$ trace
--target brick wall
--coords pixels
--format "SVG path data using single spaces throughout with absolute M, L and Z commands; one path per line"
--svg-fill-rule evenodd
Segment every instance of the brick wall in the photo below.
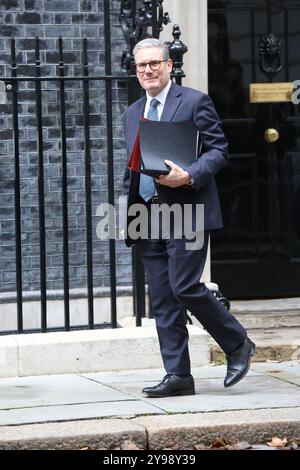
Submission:
M 10 36 L 15 35 L 19 75 L 34 75 L 34 36 L 40 36 L 42 74 L 52 76 L 56 74 L 57 52 L 57 39 L 60 34 L 64 41 L 66 74 L 82 74 L 81 59 L 81 38 L 85 36 L 88 40 L 89 58 L 91 75 L 104 73 L 103 1 L 95 0 L 0 0 L 0 76 L 10 76 Z M 19 105 L 22 236 L 23 284 L 25 290 L 39 290 L 39 257 L 37 161 L 36 142 L 35 97 L 34 82 L 20 84 Z M 45 197 L 47 256 L 47 289 L 62 289 L 62 231 L 61 154 L 58 85 L 48 81 L 43 87 L 43 102 Z M 70 268 L 71 288 L 86 286 L 85 202 L 84 159 L 84 137 L 82 107 L 82 90 L 80 82 L 73 82 L 66 85 L 67 107 L 67 133 L 69 206 Z M 15 291 L 14 173 L 11 106 L 11 96 L 0 107 L 0 291 Z M 95 286 L 109 286 L 109 267 L 108 242 L 96 239 L 96 209 L 99 203 L 107 200 L 105 97 L 104 82 L 93 82 L 90 91 L 92 174 L 94 276 Z M 121 192 L 123 170 L 127 158 L 124 149 L 122 115 L 127 103 L 127 92 L 125 86 L 115 81 L 113 92 L 113 112 L 115 191 L 116 200 Z M 111 11 L 112 55 L 113 73 L 121 74 L 120 59 L 125 46 L 118 20 L 120 1 L 110 1 Z M 130 272 L 130 253 L 122 241 L 117 241 L 117 274 L 118 284 L 127 285 L 131 283 Z

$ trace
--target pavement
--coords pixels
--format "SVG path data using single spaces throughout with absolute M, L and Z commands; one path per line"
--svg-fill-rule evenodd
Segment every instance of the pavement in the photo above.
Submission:
M 227 389 L 223 387 L 226 365 L 209 365 L 192 369 L 196 385 L 196 395 L 155 399 L 142 395 L 141 388 L 158 382 L 165 375 L 162 369 L 125 370 L 118 372 L 79 373 L 52 375 L 0 378 L 0 449 L 79 449 L 87 447 L 93 449 L 109 449 L 122 446 L 129 441 L 142 448 L 149 449 L 161 449 L 175 445 L 180 449 L 193 449 L 196 444 L 210 444 L 215 437 L 226 437 L 237 441 L 244 440 L 254 444 L 265 442 L 275 436 L 293 438 L 300 438 L 300 363 L 298 359 L 284 362 L 275 361 L 253 362 L 248 375 L 234 387 Z

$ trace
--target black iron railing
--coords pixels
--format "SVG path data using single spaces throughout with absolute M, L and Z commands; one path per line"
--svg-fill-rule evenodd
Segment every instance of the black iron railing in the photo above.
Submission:
M 104 27 L 105 62 L 104 74 L 100 75 L 91 74 L 88 59 L 88 39 L 82 39 L 82 73 L 78 75 L 68 75 L 64 57 L 64 42 L 62 38 L 58 39 L 58 55 L 57 72 L 55 76 L 43 76 L 43 65 L 41 61 L 40 41 L 38 36 L 35 40 L 35 61 L 28 76 L 21 76 L 18 71 L 16 41 L 13 37 L 11 43 L 11 76 L 3 78 L 11 106 L 13 133 L 14 185 L 15 253 L 15 266 L 17 317 L 17 333 L 25 332 L 23 307 L 24 301 L 22 251 L 21 185 L 20 162 L 21 155 L 20 144 L 20 132 L 19 99 L 21 88 L 34 86 L 34 97 L 36 137 L 38 205 L 38 222 L 40 309 L 40 331 L 45 332 L 49 331 L 47 304 L 47 216 L 45 210 L 45 145 L 43 121 L 45 117 L 44 110 L 44 84 L 55 83 L 58 91 L 60 159 L 62 233 L 62 255 L 64 322 L 63 331 L 73 329 L 70 319 L 70 260 L 69 191 L 67 125 L 68 112 L 67 105 L 67 84 L 72 82 L 81 84 L 82 96 L 83 133 L 84 151 L 84 173 L 85 237 L 85 260 L 88 314 L 87 328 L 100 327 L 95 323 L 94 306 L 94 285 L 93 232 L 91 148 L 90 83 L 104 84 L 105 98 L 104 118 L 106 129 L 106 155 L 107 201 L 111 206 L 115 205 L 114 147 L 113 140 L 113 84 L 127 86 L 128 105 L 142 93 L 130 67 L 133 42 L 131 37 L 128 51 L 129 57 L 127 74 L 112 75 L 110 17 L 109 2 L 104 2 Z M 132 282 L 133 308 L 137 326 L 141 325 L 141 317 L 145 315 L 145 289 L 144 272 L 137 247 L 132 249 Z M 110 327 L 117 328 L 116 241 L 112 238 L 108 238 L 109 264 Z M 170 45 L 171 55 L 174 59 L 173 76 L 177 83 L 181 83 L 182 73 L 182 57 L 186 49 L 180 40 L 180 29 L 175 25 L 173 32 L 174 40 Z M 153 31 L 158 38 L 162 23 L 168 23 L 168 17 L 162 14 L 160 1 L 147 4 L 153 13 Z M 144 29 L 148 27 L 149 16 L 144 10 Z M 158 16 L 154 15 L 156 7 Z
M 69 269 L 68 182 L 67 159 L 66 97 L 65 84 L 69 81 L 76 81 L 82 84 L 83 121 L 84 133 L 84 162 L 86 257 L 88 314 L 88 328 L 94 328 L 94 298 L 93 257 L 92 192 L 91 171 L 90 105 L 89 92 L 90 82 L 105 82 L 105 111 L 107 148 L 107 171 L 108 203 L 114 206 L 114 163 L 112 100 L 112 85 L 115 81 L 129 83 L 135 79 L 130 76 L 112 76 L 109 59 L 106 60 L 106 74 L 101 76 L 89 75 L 88 54 L 88 44 L 87 39 L 82 39 L 82 52 L 83 60 L 81 76 L 65 76 L 65 65 L 63 59 L 63 40 L 59 37 L 59 62 L 58 67 L 59 73 L 56 77 L 42 76 L 41 72 L 39 38 L 36 38 L 35 47 L 35 77 L 19 77 L 16 57 L 15 38 L 11 42 L 12 73 L 10 78 L 5 78 L 7 92 L 11 94 L 14 154 L 15 248 L 17 319 L 17 329 L 19 333 L 23 332 L 23 295 L 22 272 L 22 252 L 20 156 L 19 135 L 20 135 L 18 106 L 19 88 L 22 83 L 34 82 L 35 98 L 37 149 L 38 162 L 37 167 L 38 193 L 39 245 L 39 267 L 41 314 L 41 331 L 47 331 L 47 279 L 45 203 L 44 148 L 45 141 L 43 135 L 43 95 L 42 84 L 49 82 L 57 82 L 59 91 L 59 102 L 61 162 L 62 214 L 63 262 L 64 322 L 66 331 L 70 329 L 70 290 Z M 111 327 L 115 328 L 117 324 L 117 314 L 116 301 L 117 297 L 115 240 L 110 238 L 109 243 L 110 289 L 111 315 Z

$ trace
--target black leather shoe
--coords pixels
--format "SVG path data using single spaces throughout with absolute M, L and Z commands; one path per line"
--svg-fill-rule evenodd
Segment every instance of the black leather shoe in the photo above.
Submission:
M 242 379 L 247 373 L 250 367 L 251 360 L 251 356 L 255 353 L 255 344 L 247 337 L 243 343 L 238 349 L 227 355 L 227 374 L 224 381 L 224 387 L 228 388 L 229 387 L 234 385 Z
M 182 395 L 195 395 L 195 389 L 194 380 L 192 376 L 184 378 L 174 375 L 166 375 L 160 383 L 153 387 L 146 387 L 142 391 L 150 397 L 166 397 Z

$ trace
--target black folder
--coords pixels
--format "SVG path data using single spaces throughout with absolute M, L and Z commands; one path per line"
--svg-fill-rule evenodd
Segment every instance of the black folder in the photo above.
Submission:
M 140 120 L 140 146 L 142 162 L 140 172 L 150 176 L 156 176 L 170 173 L 170 168 L 164 162 L 164 160 L 171 160 L 183 169 L 185 169 L 194 163 L 200 154 L 201 144 L 199 132 L 194 124 L 190 122 L 169 122 L 145 120 Z

